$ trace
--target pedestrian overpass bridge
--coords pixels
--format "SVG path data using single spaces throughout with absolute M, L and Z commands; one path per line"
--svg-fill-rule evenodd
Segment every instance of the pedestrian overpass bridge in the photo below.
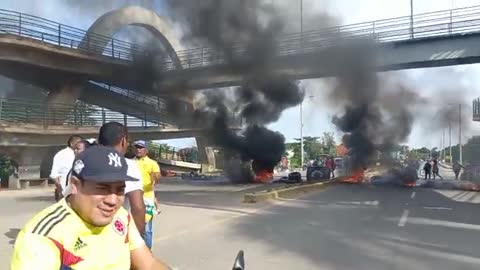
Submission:
M 376 42 L 377 55 L 376 68 L 380 71 L 443 66 L 475 63 L 479 62 L 480 50 L 477 45 L 480 40 L 480 6 L 413 15 L 413 22 L 410 16 L 335 27 L 280 36 L 276 45 L 274 73 L 294 79 L 302 79 L 335 76 L 343 61 L 331 61 L 342 59 L 343 51 L 338 49 L 338 44 L 351 38 L 365 38 Z M 61 75 L 79 79 L 86 79 L 145 93 L 146 89 L 136 89 L 145 81 L 144 72 L 135 65 L 136 61 L 149 54 L 147 49 L 111 38 L 115 30 L 126 24 L 137 24 L 135 19 L 119 21 L 113 30 L 105 31 L 110 19 L 118 19 L 128 13 L 123 9 L 108 13 L 97 20 L 89 31 L 84 31 L 36 17 L 10 11 L 0 11 L 0 73 L 16 78 L 27 76 L 29 80 L 41 80 L 45 78 L 54 78 Z M 242 74 L 225 68 L 227 61 L 223 54 L 210 48 L 199 48 L 184 50 L 172 33 L 172 29 L 165 23 L 155 21 L 156 31 L 167 49 L 166 53 L 155 57 L 161 57 L 162 80 L 157 82 L 159 92 L 145 94 L 156 95 L 165 95 L 170 90 L 181 88 L 198 89 L 238 85 L 244 79 Z M 248 56 L 248 51 L 240 45 L 234 49 L 235 57 L 239 59 Z M 136 9 L 128 11 L 130 15 L 147 11 L 137 7 L 126 7 Z M 139 24 L 146 27 L 154 25 L 151 21 L 143 21 Z M 101 30 L 109 36 L 97 35 L 96 30 Z M 323 62 L 329 65 L 318 65 Z
M 67 104 L 46 104 L 27 100 L 7 99 L 0 99 L 0 155 L 6 155 L 14 159 L 19 166 L 19 179 L 39 179 L 43 168 L 48 168 L 55 152 L 64 147 L 68 138 L 72 135 L 79 135 L 85 138 L 97 138 L 99 129 L 102 124 L 112 121 L 123 123 L 129 129 L 129 140 L 157 140 L 195 137 L 197 141 L 197 153 L 195 158 L 187 158 L 186 153 L 175 149 L 163 150 L 159 147 L 151 147 L 152 153 L 165 169 L 177 171 L 187 171 L 198 170 L 209 171 L 215 169 L 216 163 L 212 142 L 208 140 L 208 130 L 204 128 L 179 128 L 175 126 L 166 125 L 161 121 L 163 117 L 155 118 L 147 112 L 139 112 L 139 117 L 133 117 L 126 114 L 108 110 L 81 103 L 75 104 L 73 107 Z
M 85 102 L 140 118 L 137 111 L 145 111 L 167 124 L 175 124 L 181 120 L 165 113 L 166 105 L 179 89 L 200 89 L 238 85 L 244 80 L 244 75 L 224 66 L 228 63 L 222 53 L 209 48 L 184 49 L 170 27 L 162 18 L 151 11 L 138 7 L 129 6 L 108 13 L 101 17 L 86 31 L 61 24 L 42 18 L 7 10 L 0 10 L 0 74 L 50 89 L 60 88 L 59 98 L 52 97 L 52 103 L 73 103 L 77 98 Z M 335 76 L 342 67 L 344 52 L 338 45 L 351 38 L 364 38 L 375 41 L 376 69 L 381 71 L 477 63 L 480 58 L 480 50 L 477 45 L 480 37 L 480 6 L 414 15 L 412 21 L 410 16 L 335 27 L 279 36 L 276 49 L 274 74 L 293 79 L 302 79 Z M 144 69 L 138 68 L 138 63 L 148 58 L 150 52 L 145 48 L 112 38 L 113 34 L 122 27 L 131 24 L 143 26 L 153 31 L 168 51 L 154 55 L 161 64 L 161 80 L 156 81 L 156 92 L 142 87 L 145 83 Z M 240 45 L 234 49 L 237 60 L 249 57 L 246 49 Z M 177 101 L 176 107 L 183 107 L 186 112 L 193 109 L 190 101 Z M 76 84 L 82 87 L 71 87 Z

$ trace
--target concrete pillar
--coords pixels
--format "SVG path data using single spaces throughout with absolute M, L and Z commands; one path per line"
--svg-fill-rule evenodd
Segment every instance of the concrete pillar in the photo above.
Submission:
M 64 83 L 60 84 L 60 86 L 55 89 L 52 89 L 49 94 L 47 100 L 49 104 L 53 104 L 58 103 L 60 104 L 71 105 L 75 104 L 76 101 L 80 95 L 82 90 L 83 86 L 81 83 L 69 82 L 68 83 Z
M 2 147 L 0 151 L 11 159 L 15 167 L 15 173 L 9 177 L 9 189 L 17 189 L 28 188 L 29 183 L 21 180 L 32 180 L 31 183 L 42 178 L 47 178 L 50 171 L 52 157 L 60 147 L 24 147 L 16 146 L 14 147 Z M 49 181 L 40 181 L 35 183 L 46 187 Z
M 214 171 L 216 168 L 216 164 L 215 155 L 213 147 L 206 146 L 208 145 L 208 141 L 209 140 L 204 137 L 196 137 L 197 148 L 199 152 L 199 158 L 200 162 L 202 165 L 202 173 Z
M 50 121 L 46 124 L 56 125 L 60 125 L 64 124 L 65 118 L 69 111 L 73 109 L 75 104 L 81 93 L 83 87 L 82 83 L 74 82 L 65 82 L 61 84 L 55 89 L 52 89 L 49 93 L 47 100 L 48 108 L 50 114 L 48 118 Z

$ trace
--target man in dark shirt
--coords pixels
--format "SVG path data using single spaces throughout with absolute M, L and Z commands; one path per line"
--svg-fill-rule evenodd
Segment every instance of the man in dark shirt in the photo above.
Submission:
M 425 172 L 425 181 L 427 178 L 428 175 L 428 179 L 431 179 L 431 175 L 432 167 L 429 160 L 428 159 L 424 165 L 423 169 Z

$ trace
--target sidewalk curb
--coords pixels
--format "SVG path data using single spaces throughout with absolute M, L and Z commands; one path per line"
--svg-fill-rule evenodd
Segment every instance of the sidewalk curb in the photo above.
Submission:
M 305 184 L 299 184 L 292 186 L 280 188 L 276 190 L 265 190 L 257 192 L 251 193 L 245 193 L 243 203 L 255 203 L 259 202 L 273 199 L 277 199 L 281 197 L 287 197 L 294 194 L 301 193 L 305 193 L 311 191 L 322 189 L 326 188 L 328 185 L 339 182 L 341 179 L 336 179 L 328 181 Z

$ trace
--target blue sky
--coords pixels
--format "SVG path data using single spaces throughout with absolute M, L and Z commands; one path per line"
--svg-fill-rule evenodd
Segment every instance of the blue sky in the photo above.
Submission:
M 14 10 L 40 16 L 69 25 L 85 29 L 98 17 L 110 10 L 121 6 L 129 2 L 142 3 L 146 6 L 155 8 L 162 15 L 167 15 L 163 1 L 128 1 L 68 0 L 76 5 L 65 6 L 66 0 L 1 0 L 0 8 Z M 408 15 L 410 11 L 410 0 L 304 0 L 304 22 L 319 12 L 325 12 L 338 18 L 340 24 L 349 24 Z M 431 69 L 401 71 L 396 73 L 418 90 L 422 96 L 435 100 L 438 93 L 454 93 L 461 87 L 463 96 L 467 101 L 480 96 L 480 81 L 476 78 L 480 71 L 480 65 L 463 66 Z M 322 103 L 322 95 L 328 90 L 323 80 L 309 80 L 304 82 L 309 86 L 307 95 L 315 98 L 304 101 L 304 136 L 319 136 L 325 131 L 336 133 L 337 138 L 341 135 L 331 123 L 332 110 L 327 105 Z M 415 147 L 422 146 L 439 146 L 442 129 L 426 127 L 425 122 L 419 122 L 414 124 L 413 132 L 405 143 Z M 284 134 L 288 142 L 300 136 L 300 109 L 296 107 L 284 111 L 279 121 L 268 126 Z M 414 13 L 420 13 L 476 5 L 480 5 L 480 0 L 414 0 Z M 299 0 L 264 0 L 274 3 L 280 7 L 289 7 L 291 29 L 300 28 L 298 17 L 300 13 Z M 170 140 L 165 142 L 180 147 L 194 145 L 195 139 L 184 139 L 180 140 Z M 465 131 L 464 139 L 480 131 L 477 123 L 471 123 L 470 128 Z M 440 74 L 446 73 L 455 74 L 455 77 L 446 78 Z M 458 142 L 456 130 L 453 134 L 453 143 Z M 93 6 L 97 8 L 85 10 Z

